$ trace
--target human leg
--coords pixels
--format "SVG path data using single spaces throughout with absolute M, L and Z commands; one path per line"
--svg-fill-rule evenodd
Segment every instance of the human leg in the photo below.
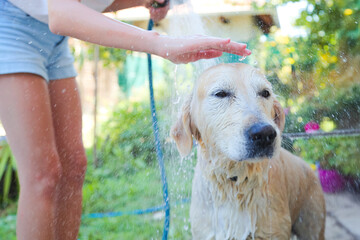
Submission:
M 17 230 L 18 239 L 43 239 L 50 240 L 55 238 L 55 227 L 59 225 L 56 221 L 56 207 L 55 203 L 58 184 L 61 180 L 62 169 L 56 144 L 49 94 L 49 89 L 44 79 L 60 79 L 74 77 L 76 73 L 72 65 L 73 59 L 67 45 L 67 38 L 51 33 L 47 25 L 36 20 L 29 16 L 24 12 L 7 1 L 0 1 L 0 105 L 0 116 L 6 129 L 9 141 L 18 163 L 21 188 L 19 203 Z M 39 233 L 29 233 L 35 230 Z
M 49 83 L 49 91 L 50 95 L 54 129 L 55 129 L 56 146 L 58 151 L 63 172 L 59 185 L 58 192 L 57 213 L 56 217 L 57 221 L 55 229 L 56 233 L 56 239 L 63 240 L 73 240 L 77 237 L 80 225 L 82 204 L 82 187 L 86 169 L 86 158 L 82 140 L 82 116 L 80 98 L 75 78 L 68 78 L 51 81 Z
M 55 135 L 53 129 L 53 121 L 51 115 L 50 100 L 47 85 L 44 79 L 36 75 L 25 73 L 0 75 L 0 118 L 5 128 L 7 136 L 10 146 L 17 161 L 20 185 L 20 195 L 18 208 L 17 227 L 17 234 L 18 240 L 28 239 L 47 240 L 55 239 L 55 233 L 54 229 L 55 217 L 56 188 L 61 177 L 61 166 L 55 143 Z

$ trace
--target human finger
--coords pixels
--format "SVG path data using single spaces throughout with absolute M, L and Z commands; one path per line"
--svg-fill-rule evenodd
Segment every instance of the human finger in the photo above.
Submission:
M 231 42 L 225 46 L 221 47 L 222 48 L 217 50 L 223 50 L 221 51 L 225 52 L 238 55 L 247 56 L 251 54 L 251 51 L 245 47 L 247 47 L 247 45 L 242 43 Z
M 188 46 L 185 46 L 183 51 L 192 52 L 201 50 L 212 49 L 220 49 L 224 48 L 227 44 L 229 44 L 231 40 L 229 39 L 223 39 L 210 37 L 204 36 L 195 36 L 192 38 L 187 39 L 189 42 Z
M 243 43 L 239 43 L 231 41 L 230 41 L 226 43 L 218 42 L 214 43 L 214 45 L 210 45 L 212 48 L 217 50 L 229 53 L 243 56 L 247 56 L 251 54 L 251 51 L 245 47 L 247 47 L 247 45 Z
M 157 1 L 151 0 L 146 0 L 145 3 L 145 7 L 149 8 L 152 7 L 161 7 L 161 5 L 166 4 L 164 3 L 168 0 L 155 0 Z
M 233 42 L 229 39 L 224 39 L 209 37 L 204 36 L 200 36 L 200 38 L 194 38 L 187 48 L 186 46 L 184 50 L 185 51 L 190 51 L 201 50 L 212 49 L 230 53 L 243 56 L 247 56 L 251 54 L 250 50 L 246 49 L 247 45 L 243 43 L 239 43 Z
M 159 4 L 164 4 L 166 0 L 156 0 L 156 2 L 161 3 Z
M 166 6 L 167 4 L 168 6 L 169 0 L 155 0 L 155 1 L 153 0 L 152 2 L 152 6 L 155 8 L 161 8 Z
M 221 51 L 213 50 L 204 50 L 206 51 L 201 51 L 194 53 L 190 54 L 189 62 L 194 62 L 203 59 L 209 59 L 219 57 L 223 54 L 222 53 Z
M 193 62 L 197 61 L 201 59 L 209 59 L 219 57 L 221 56 L 223 52 L 216 50 L 203 50 L 205 51 L 192 52 L 178 55 L 178 56 L 171 60 L 175 63 L 186 63 Z

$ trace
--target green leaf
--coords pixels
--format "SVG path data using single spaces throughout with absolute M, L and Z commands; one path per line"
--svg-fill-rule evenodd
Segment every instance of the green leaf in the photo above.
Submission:
M 6 203 L 8 202 L 8 198 L 11 184 L 12 174 L 12 168 L 10 167 L 8 167 L 5 174 L 4 182 L 3 197 L 3 202 Z
M 15 158 L 13 154 L 11 154 L 10 159 L 11 165 L 13 170 L 16 171 L 17 171 L 17 164 Z
M 1 153 L 0 164 L 0 180 L 2 179 L 4 172 L 8 163 L 8 161 L 10 154 L 10 150 L 6 145 L 1 152 L 0 153 Z

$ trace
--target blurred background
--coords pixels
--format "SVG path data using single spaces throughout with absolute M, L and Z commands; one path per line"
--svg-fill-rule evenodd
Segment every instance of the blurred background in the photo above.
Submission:
M 215 61 L 201 61 L 195 64 L 176 65 L 153 55 L 153 64 L 155 96 L 170 194 L 171 216 L 169 239 L 191 239 L 189 216 L 189 203 L 193 170 L 196 160 L 196 149 L 187 159 L 181 159 L 169 136 L 169 130 L 181 107 L 182 102 L 191 89 L 192 84 L 206 67 L 217 63 L 244 62 L 261 69 L 270 81 L 286 114 L 285 135 L 283 146 L 303 158 L 318 173 L 326 196 L 328 216 L 327 221 L 326 239 L 360 239 L 360 138 L 359 134 L 360 122 L 360 0 L 354 0 L 216 0 L 172 1 L 172 8 L 166 18 L 154 26 L 154 30 L 169 35 L 206 34 L 221 37 L 229 37 L 234 41 L 247 43 L 253 54 L 245 59 L 227 53 Z M 146 54 L 123 50 L 96 46 L 71 38 L 71 45 L 78 72 L 78 82 L 83 104 L 83 134 L 89 162 L 84 188 L 83 218 L 79 239 L 161 239 L 164 219 L 161 180 L 155 150 L 149 102 L 148 75 Z M 17 179 L 16 164 L 6 141 L 5 133 L 0 123 L 0 239 L 15 239 L 16 206 L 19 188 Z M 146 8 L 134 8 L 106 15 L 142 28 L 147 28 L 149 16 Z M 132 210 L 153 208 L 160 205 L 160 210 L 136 216 Z M 117 216 L 94 218 L 90 213 L 110 213 Z

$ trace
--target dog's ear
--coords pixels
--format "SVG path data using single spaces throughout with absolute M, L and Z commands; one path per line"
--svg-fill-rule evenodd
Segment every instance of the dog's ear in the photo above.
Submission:
M 171 131 L 171 137 L 175 140 L 177 147 L 178 151 L 179 151 L 181 156 L 183 157 L 187 156 L 191 152 L 193 144 L 192 134 L 191 127 L 191 117 L 190 110 L 191 98 L 189 98 L 185 103 L 183 106 L 181 115 L 180 116 L 176 123 L 172 126 Z
M 285 122 L 285 116 L 284 111 L 280 103 L 276 100 L 274 101 L 273 110 L 273 117 L 274 121 L 277 125 L 281 132 L 284 130 Z

